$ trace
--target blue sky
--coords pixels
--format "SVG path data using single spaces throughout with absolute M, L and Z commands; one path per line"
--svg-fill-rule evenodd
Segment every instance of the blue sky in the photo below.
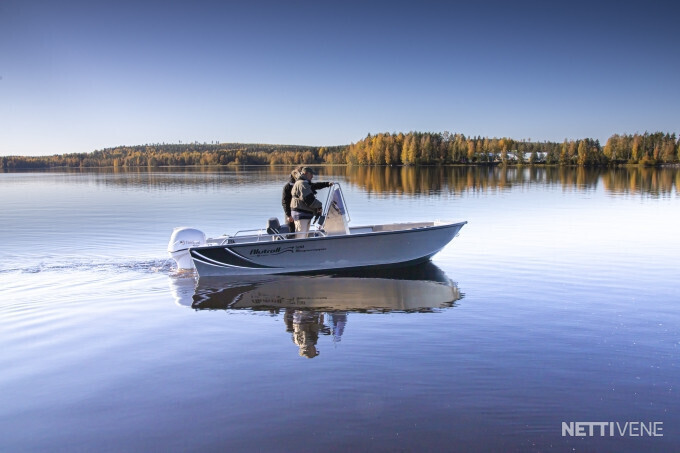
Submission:
M 509 2 L 505 1 L 459 2 L 249 1 L 237 2 L 105 1 L 64 1 L 0 0 L 0 155 L 34 155 L 89 151 L 120 145 L 190 142 L 233 142 L 309 145 L 340 145 L 358 141 L 368 133 L 424 131 L 551 141 L 584 138 L 606 139 L 613 134 L 651 131 L 680 132 L 680 8 L 672 2 Z

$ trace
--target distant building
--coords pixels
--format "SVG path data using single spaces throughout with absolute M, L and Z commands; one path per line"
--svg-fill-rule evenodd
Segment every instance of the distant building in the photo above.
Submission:
M 515 162 L 518 161 L 518 151 L 514 150 L 507 153 L 507 160 Z M 539 151 L 541 152 L 536 152 L 536 162 L 545 162 L 548 153 L 543 151 Z M 522 155 L 524 161 L 527 162 L 530 160 L 532 152 L 524 152 Z

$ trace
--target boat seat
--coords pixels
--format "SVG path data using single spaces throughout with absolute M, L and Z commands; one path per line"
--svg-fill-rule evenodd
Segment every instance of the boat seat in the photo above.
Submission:
M 281 225 L 277 217 L 273 217 L 268 219 L 267 228 L 267 234 L 283 234 L 290 233 L 289 225 Z

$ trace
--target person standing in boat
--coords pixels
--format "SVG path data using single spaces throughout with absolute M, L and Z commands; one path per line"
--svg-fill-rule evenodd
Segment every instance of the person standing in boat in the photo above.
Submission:
M 298 238 L 305 237 L 309 229 L 311 221 L 315 214 L 321 214 L 322 203 L 315 197 L 317 190 L 332 186 L 333 182 L 327 182 L 311 183 L 315 172 L 309 167 L 301 167 L 297 180 L 293 186 L 291 192 L 291 213 L 294 220 L 296 233 Z
M 282 195 L 282 206 L 284 210 L 285 217 L 285 221 L 288 225 L 291 233 L 295 231 L 295 224 L 292 215 L 291 211 L 292 189 L 299 176 L 301 167 L 297 167 L 291 171 L 289 181 L 284 185 Z

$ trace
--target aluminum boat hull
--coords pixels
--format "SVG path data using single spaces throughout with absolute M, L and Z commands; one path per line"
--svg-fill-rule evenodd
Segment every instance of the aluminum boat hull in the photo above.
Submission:
M 374 267 L 395 267 L 423 262 L 428 260 L 450 242 L 467 222 L 451 223 L 437 223 L 425 224 L 380 225 L 354 228 L 349 234 L 292 239 L 244 242 L 228 244 L 199 246 L 190 248 L 189 252 L 199 276 L 290 274 Z

